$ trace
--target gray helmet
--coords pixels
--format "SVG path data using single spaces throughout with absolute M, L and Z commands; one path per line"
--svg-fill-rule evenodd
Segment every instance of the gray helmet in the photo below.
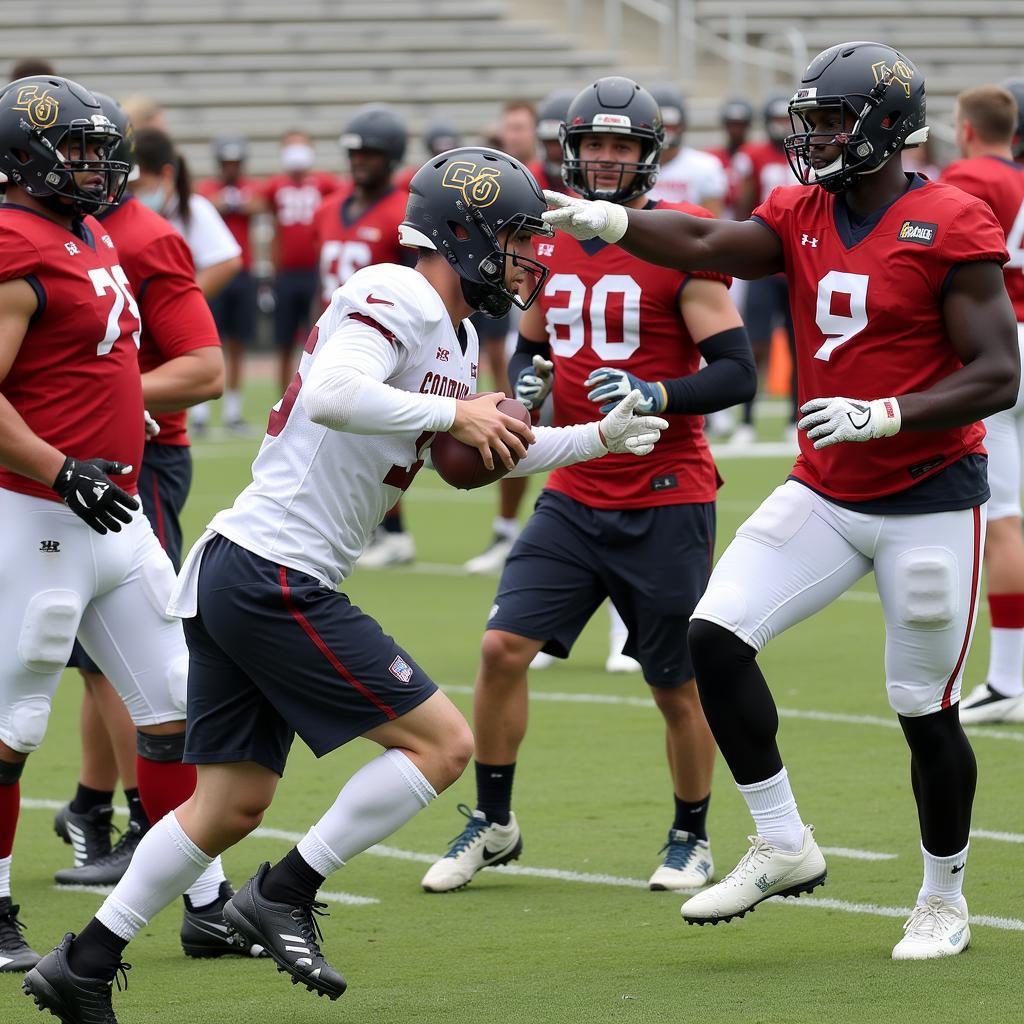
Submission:
M 218 163 L 237 161 L 241 162 L 245 160 L 248 154 L 248 147 L 247 140 L 240 136 L 229 135 L 218 137 L 214 142 L 213 147 L 214 157 Z
M 665 142 L 666 146 L 676 146 L 687 124 L 687 110 L 684 98 L 678 88 L 671 83 L 665 82 L 660 82 L 649 85 L 649 91 L 657 102 L 661 111 L 666 137 Z
M 381 103 L 360 107 L 347 123 L 339 140 L 340 147 L 347 150 L 367 149 L 385 153 L 389 158 L 392 170 L 400 165 L 405 153 L 407 141 L 407 130 L 404 122 L 394 109 Z
M 423 138 L 425 146 L 430 153 L 435 156 L 452 149 L 459 147 L 461 143 L 461 136 L 459 130 L 452 122 L 442 119 L 435 119 L 425 128 Z
M 558 141 L 561 127 L 565 120 L 569 107 L 577 94 L 577 90 L 567 89 L 558 89 L 546 96 L 537 107 L 537 137 L 539 141 Z

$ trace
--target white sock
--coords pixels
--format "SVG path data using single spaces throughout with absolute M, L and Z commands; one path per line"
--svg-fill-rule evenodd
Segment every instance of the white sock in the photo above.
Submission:
M 986 681 L 1003 696 L 1010 697 L 1020 696 L 1024 691 L 1024 629 L 992 627 L 990 633 L 991 644 L 989 665 Z
M 326 877 L 359 853 L 392 834 L 436 797 L 434 789 L 406 755 L 395 749 L 389 749 L 356 772 L 340 792 L 334 804 L 298 844 L 298 851 L 311 868 Z
M 501 517 L 497 517 L 493 523 L 493 528 L 495 535 L 507 540 L 515 540 L 521 531 L 519 524 L 517 519 L 508 519 Z
M 953 856 L 939 857 L 929 854 L 922 844 L 921 848 L 924 862 L 924 879 L 916 901 L 922 905 L 930 895 L 938 895 L 945 902 L 960 906 L 963 902 L 962 894 L 964 870 L 969 849 L 969 843 L 963 850 Z
M 610 624 L 610 646 L 613 651 L 617 653 L 621 653 L 628 635 L 628 631 L 626 625 L 614 605 L 609 600 L 608 605 Z
M 155 914 L 181 896 L 211 864 L 213 860 L 195 845 L 181 827 L 173 810 L 151 828 L 140 842 L 125 874 L 95 916 L 105 927 L 129 942 Z
M 10 876 L 12 856 L 8 856 L 4 858 L 0 858 L 0 898 L 11 896 Z
M 224 393 L 224 419 L 228 422 L 239 420 L 242 418 L 242 397 L 240 391 L 236 390 L 226 390 Z
M 218 898 L 220 886 L 226 879 L 222 864 L 221 857 L 217 856 L 193 885 L 188 889 L 186 893 L 193 907 L 197 909 L 207 906 Z
M 752 785 L 736 785 L 746 801 L 757 827 L 757 834 L 769 841 L 772 845 L 787 852 L 797 852 L 803 845 L 805 827 L 800 815 L 789 783 L 787 770 L 783 767 L 780 772 L 768 779 Z
M 189 417 L 191 424 L 199 426 L 204 426 L 209 422 L 210 416 L 210 402 L 202 402 L 191 407 L 189 411 Z

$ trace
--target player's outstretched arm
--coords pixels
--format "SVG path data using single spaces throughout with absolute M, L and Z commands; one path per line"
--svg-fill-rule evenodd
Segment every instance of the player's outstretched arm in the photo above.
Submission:
M 986 261 L 961 265 L 952 278 L 943 306 L 943 317 L 949 338 L 964 366 L 923 392 L 898 396 L 903 430 L 941 429 L 971 423 L 1013 406 L 1018 396 L 1021 369 L 1015 315 L 1005 288 L 1002 270 L 996 262 Z
M 597 238 L 619 245 L 632 254 L 648 262 L 684 271 L 703 270 L 719 272 L 746 279 L 759 278 L 784 269 L 782 246 L 777 234 L 755 221 L 740 222 L 697 217 L 673 210 L 634 210 L 602 200 L 590 201 L 545 190 L 545 197 L 551 209 L 543 215 L 546 222 L 580 240 Z

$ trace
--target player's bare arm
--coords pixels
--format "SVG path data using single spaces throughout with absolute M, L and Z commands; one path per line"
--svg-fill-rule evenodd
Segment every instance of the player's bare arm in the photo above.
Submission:
M 48 485 L 53 483 L 65 460 L 64 455 L 33 432 L 3 394 L 3 383 L 19 351 L 31 319 L 38 307 L 37 294 L 25 280 L 18 279 L 0 283 L 0 462 L 17 473 Z
M 154 413 L 172 412 L 187 408 L 197 403 L 220 397 L 223 390 L 224 376 L 224 362 L 221 347 L 211 345 L 185 353 L 166 362 L 142 375 L 143 396 L 147 410 Z
M 599 237 L 605 241 L 618 244 L 627 251 L 648 262 L 681 270 L 705 270 L 725 273 L 745 279 L 759 278 L 784 269 L 782 246 L 777 236 L 754 221 L 739 222 L 695 217 L 678 211 L 630 209 L 601 200 L 589 201 L 546 191 L 545 198 L 551 208 L 544 216 L 546 223 L 581 240 Z
M 223 261 L 196 270 L 196 281 L 202 291 L 205 298 L 210 299 L 219 294 L 232 280 L 242 268 L 241 256 L 235 256 Z

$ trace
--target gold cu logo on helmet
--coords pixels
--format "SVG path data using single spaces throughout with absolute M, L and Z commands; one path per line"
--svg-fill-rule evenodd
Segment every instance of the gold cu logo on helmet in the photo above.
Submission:
M 489 167 L 478 168 L 477 164 L 466 161 L 454 161 L 447 166 L 442 181 L 442 186 L 459 190 L 467 203 L 479 208 L 488 207 L 496 201 L 500 193 L 500 180 L 501 172 L 499 168 Z
M 901 59 L 896 59 L 890 67 L 884 60 L 872 64 L 872 70 L 876 84 L 881 82 L 887 86 L 898 85 L 903 89 L 907 98 L 911 97 L 911 84 L 914 74 L 913 70 Z
M 57 122 L 59 111 L 59 103 L 50 94 L 48 90 L 44 89 L 40 93 L 38 85 L 27 85 L 18 90 L 17 100 L 12 109 L 25 112 L 32 126 L 39 129 L 45 129 L 52 126 Z

